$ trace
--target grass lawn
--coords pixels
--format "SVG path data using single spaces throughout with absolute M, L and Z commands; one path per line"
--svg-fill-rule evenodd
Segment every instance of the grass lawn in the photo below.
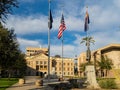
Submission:
M 9 78 L 11 79 L 5 78 L 0 78 L 0 90 L 4 90 L 10 86 L 18 82 L 18 79 L 14 78 Z

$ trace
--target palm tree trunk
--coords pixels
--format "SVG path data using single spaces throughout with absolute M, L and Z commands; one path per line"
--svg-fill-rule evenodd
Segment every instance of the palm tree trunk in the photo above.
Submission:
M 106 68 L 106 78 L 107 76 L 108 70 Z

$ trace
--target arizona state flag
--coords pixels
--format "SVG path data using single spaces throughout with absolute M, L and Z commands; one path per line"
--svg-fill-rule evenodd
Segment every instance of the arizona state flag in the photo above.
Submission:
M 85 20 L 84 29 L 85 33 L 89 28 L 89 25 L 90 21 L 88 11 L 86 11 Z
M 52 27 L 53 20 L 51 10 L 49 11 L 48 24 L 48 28 L 51 29 Z

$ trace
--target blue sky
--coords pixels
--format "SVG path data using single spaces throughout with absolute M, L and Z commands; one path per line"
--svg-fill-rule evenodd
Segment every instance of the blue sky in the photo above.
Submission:
M 90 19 L 89 30 L 89 35 L 93 37 L 95 41 L 96 41 L 94 45 L 91 45 L 91 50 L 94 50 L 102 47 L 112 43 L 120 43 L 120 22 L 119 18 L 120 12 L 120 0 L 51 0 L 51 7 L 53 19 L 53 27 L 51 31 L 50 30 L 51 39 L 50 37 L 51 52 L 51 56 L 57 55 L 55 54 L 61 55 L 61 40 L 57 39 L 58 30 L 60 23 L 62 8 L 61 6 L 64 6 L 63 10 L 66 27 L 67 28 L 64 32 L 64 57 L 75 57 L 76 54 L 77 56 L 82 52 L 86 51 L 86 47 L 84 44 L 80 44 L 82 38 L 86 36 L 86 34 L 84 31 L 84 18 L 86 10 L 86 6 L 88 6 L 88 10 Z M 9 15 L 6 26 L 9 28 L 14 28 L 17 35 L 18 42 L 20 43 L 20 47 L 23 52 L 25 52 L 25 48 L 28 46 L 39 47 L 46 47 L 47 49 L 48 43 L 48 0 L 18 0 L 19 2 L 19 8 L 14 8 L 13 10 L 13 14 Z

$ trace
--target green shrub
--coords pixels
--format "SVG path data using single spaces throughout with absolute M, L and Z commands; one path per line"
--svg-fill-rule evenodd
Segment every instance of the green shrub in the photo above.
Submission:
M 104 80 L 99 80 L 98 83 L 101 88 L 108 89 L 116 89 L 117 87 L 117 86 L 114 79 L 102 79 Z

